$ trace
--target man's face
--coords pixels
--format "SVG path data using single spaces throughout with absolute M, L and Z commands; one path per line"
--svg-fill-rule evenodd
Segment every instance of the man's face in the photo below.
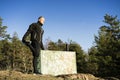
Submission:
M 42 24 L 44 24 L 45 20 L 45 17 L 44 19 L 43 17 L 39 19 L 39 22 Z

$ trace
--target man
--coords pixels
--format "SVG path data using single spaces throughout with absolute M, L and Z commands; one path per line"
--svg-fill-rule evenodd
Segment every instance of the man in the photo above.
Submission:
M 39 70 L 40 66 L 39 67 L 38 62 L 41 48 L 43 51 L 44 49 L 42 41 L 42 38 L 44 30 L 43 31 L 42 27 L 45 21 L 45 18 L 42 16 L 41 15 L 38 19 L 38 22 L 36 23 L 32 23 L 29 27 L 27 31 L 24 35 L 22 41 L 23 43 L 29 47 L 32 52 L 33 56 L 33 63 L 34 73 L 37 74 L 41 74 L 41 71 L 39 71 L 40 69 Z M 30 34 L 30 41 L 26 41 L 28 40 L 26 39 Z

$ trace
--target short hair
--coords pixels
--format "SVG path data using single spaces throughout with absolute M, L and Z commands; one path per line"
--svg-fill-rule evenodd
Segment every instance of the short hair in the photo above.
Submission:
M 45 17 L 41 16 L 39 17 L 38 18 L 38 19 L 43 18 Z

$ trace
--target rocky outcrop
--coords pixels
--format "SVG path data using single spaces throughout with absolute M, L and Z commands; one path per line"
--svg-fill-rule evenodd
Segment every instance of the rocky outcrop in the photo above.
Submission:
M 67 75 L 60 75 L 56 77 L 60 77 L 65 79 L 69 79 L 76 80 L 74 79 L 81 80 L 105 80 L 101 78 L 98 78 L 94 76 L 91 74 L 71 74 Z
M 7 70 L 5 71 L 0 71 L 0 80 L 120 80 L 118 78 L 110 77 L 108 77 L 104 79 L 93 76 L 95 75 L 89 74 L 82 74 L 84 73 L 75 74 L 61 75 L 56 76 L 48 75 L 41 75 L 27 74 L 17 71 L 11 71 Z

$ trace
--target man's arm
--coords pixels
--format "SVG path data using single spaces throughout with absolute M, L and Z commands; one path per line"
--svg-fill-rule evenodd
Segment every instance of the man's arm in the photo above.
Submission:
M 44 47 L 42 42 L 41 41 L 41 45 L 40 45 L 42 50 L 44 50 Z
M 27 31 L 24 35 L 22 39 L 22 41 L 25 45 L 29 46 L 30 44 L 30 42 L 28 41 L 26 41 L 27 36 L 31 33 L 32 29 L 32 26 L 30 25 L 28 30 Z
M 43 44 L 42 39 L 41 39 L 40 46 L 43 51 L 44 49 L 44 48 Z M 43 37 L 44 30 L 41 34 L 41 38 L 44 38 Z

